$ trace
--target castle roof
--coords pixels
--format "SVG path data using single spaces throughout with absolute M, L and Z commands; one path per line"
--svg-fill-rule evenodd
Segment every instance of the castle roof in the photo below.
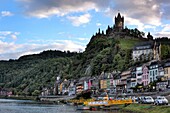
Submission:
M 117 17 L 121 17 L 120 13 L 119 12 Z
M 119 12 L 117 15 L 117 17 L 115 15 L 115 18 L 123 18 L 125 17 L 121 16 L 121 15 Z

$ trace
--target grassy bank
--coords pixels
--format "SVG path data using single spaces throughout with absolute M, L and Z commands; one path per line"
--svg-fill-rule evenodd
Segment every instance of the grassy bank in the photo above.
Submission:
M 121 112 L 126 113 L 170 113 L 170 107 L 168 106 L 156 106 L 144 104 L 132 104 L 128 106 L 121 109 Z

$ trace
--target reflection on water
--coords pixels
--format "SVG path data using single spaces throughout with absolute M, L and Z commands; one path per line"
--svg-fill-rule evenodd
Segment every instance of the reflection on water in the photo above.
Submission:
M 26 100 L 20 100 L 4 99 L 0 99 L 0 113 L 115 113 L 117 112 L 95 111 L 83 111 L 79 110 L 81 111 L 76 110 L 76 107 L 74 106 L 70 106 L 62 104 L 63 105 L 47 104 L 42 104 L 38 102 L 34 101 Z

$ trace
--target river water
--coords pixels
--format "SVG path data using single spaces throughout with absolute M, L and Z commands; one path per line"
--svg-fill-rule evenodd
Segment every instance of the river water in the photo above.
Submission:
M 4 99 L 0 99 L 0 113 L 109 113 L 107 112 L 100 112 L 84 111 L 77 111 L 75 106 L 70 106 L 62 104 L 63 105 L 49 104 L 42 104 L 35 101 L 25 100 L 20 100 Z

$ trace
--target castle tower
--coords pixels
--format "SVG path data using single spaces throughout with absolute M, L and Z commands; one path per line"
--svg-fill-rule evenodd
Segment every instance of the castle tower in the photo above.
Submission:
M 118 13 L 117 18 L 115 15 L 115 31 L 118 31 L 119 32 L 123 30 L 124 28 L 124 17 L 120 15 L 122 14 Z

